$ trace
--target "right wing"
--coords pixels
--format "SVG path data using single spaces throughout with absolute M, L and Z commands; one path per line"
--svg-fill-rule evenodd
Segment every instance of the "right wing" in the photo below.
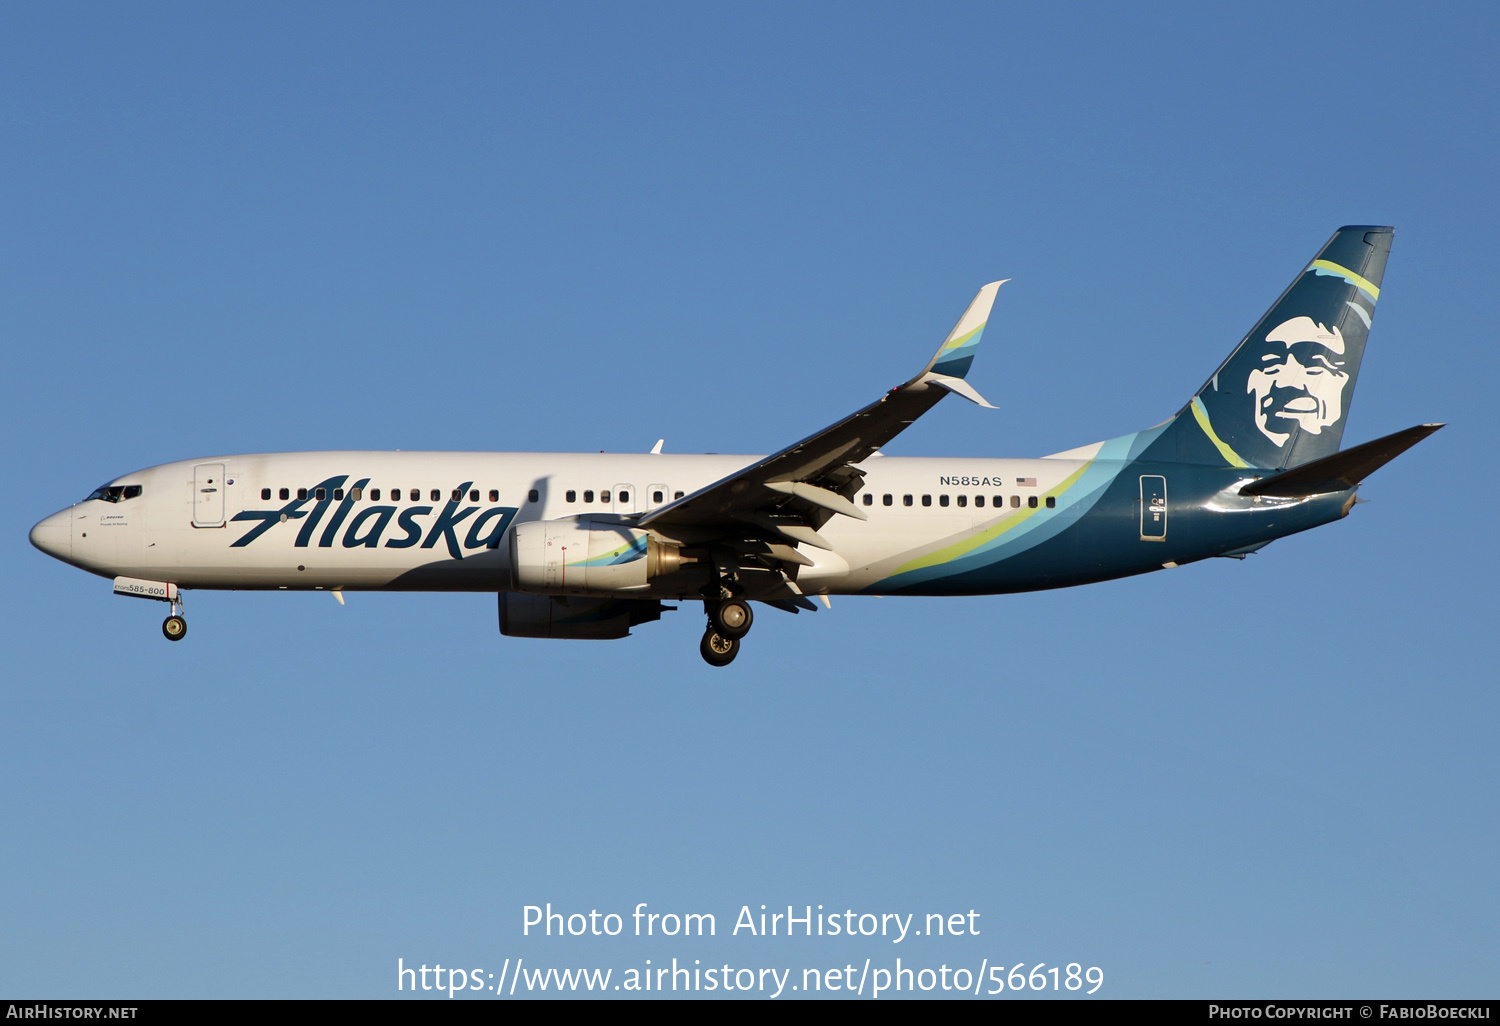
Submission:
M 797 566 L 813 562 L 795 548 L 799 544 L 832 549 L 816 530 L 836 514 L 864 520 L 867 515 L 851 501 L 862 485 L 862 472 L 856 467 L 952 391 L 985 407 L 993 408 L 965 381 L 1001 281 L 984 285 L 936 354 L 916 376 L 850 416 L 727 477 L 640 517 L 636 526 L 653 528 L 690 544 L 723 544 L 739 559 L 740 568 L 762 568 L 782 575 L 795 595 L 800 593 L 793 582 Z

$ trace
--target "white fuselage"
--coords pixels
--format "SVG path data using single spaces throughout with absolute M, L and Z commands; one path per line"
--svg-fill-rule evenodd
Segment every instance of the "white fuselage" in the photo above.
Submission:
M 41 523 L 32 536 L 53 555 L 102 576 L 167 581 L 184 588 L 501 591 L 512 588 L 508 532 L 511 524 L 597 513 L 627 514 L 648 511 L 732 474 L 760 457 L 716 455 L 335 451 L 227 456 L 165 464 L 115 479 L 115 486 L 139 486 L 139 495 L 120 501 L 86 500 Z M 1042 495 L 1076 472 L 1087 460 L 1062 458 L 1016 460 L 876 457 L 861 464 L 866 483 L 855 501 L 868 520 L 835 515 L 821 530 L 834 551 L 802 547 L 814 565 L 802 567 L 798 578 L 805 592 L 842 593 L 868 590 L 898 566 L 905 552 L 1025 514 Z M 299 507 L 284 518 L 276 512 L 291 504 Z

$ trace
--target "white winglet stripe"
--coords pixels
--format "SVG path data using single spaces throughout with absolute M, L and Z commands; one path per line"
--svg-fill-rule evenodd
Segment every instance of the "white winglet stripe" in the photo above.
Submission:
M 987 322 L 999 287 L 1010 279 L 1004 279 L 983 285 L 968 308 L 945 340 L 945 345 L 969 333 L 981 325 Z

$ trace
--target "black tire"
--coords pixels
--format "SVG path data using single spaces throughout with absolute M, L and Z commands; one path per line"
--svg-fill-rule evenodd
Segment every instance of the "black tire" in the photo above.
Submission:
M 186 636 L 187 626 L 185 619 L 180 616 L 174 615 L 169 617 L 163 622 L 162 631 L 165 637 L 171 641 L 179 641 Z
M 711 623 L 714 630 L 722 637 L 736 639 L 744 637 L 749 631 L 753 623 L 753 613 L 748 601 L 736 598 L 731 598 L 720 602 L 711 615 Z
M 718 667 L 727 665 L 735 659 L 739 649 L 739 638 L 726 638 L 712 629 L 706 631 L 700 644 L 700 654 L 710 665 Z

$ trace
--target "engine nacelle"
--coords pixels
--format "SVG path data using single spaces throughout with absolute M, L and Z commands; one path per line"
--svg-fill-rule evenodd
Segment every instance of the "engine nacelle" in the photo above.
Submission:
M 511 553 L 514 583 L 518 591 L 546 594 L 614 593 L 644 590 L 652 579 L 671 573 L 694 560 L 684 560 L 677 545 L 663 541 L 648 531 L 635 528 L 611 518 L 583 515 L 574 517 L 518 524 L 511 531 Z
M 509 593 L 499 593 L 499 620 L 501 633 L 505 636 L 578 640 L 607 640 L 627 637 L 630 627 L 659 619 L 661 612 L 675 608 L 662 605 L 659 601 Z

